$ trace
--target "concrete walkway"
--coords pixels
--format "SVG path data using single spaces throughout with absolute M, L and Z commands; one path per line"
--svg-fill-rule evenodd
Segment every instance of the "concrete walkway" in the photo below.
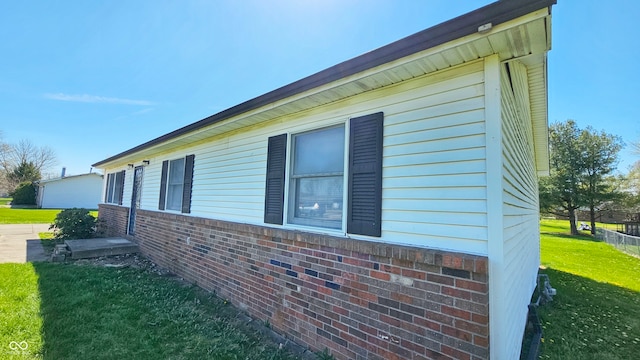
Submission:
M 14 262 L 21 263 L 32 261 L 44 261 L 48 260 L 39 239 L 38 233 L 43 232 L 48 232 L 50 224 L 2 224 L 0 227 L 0 263 Z

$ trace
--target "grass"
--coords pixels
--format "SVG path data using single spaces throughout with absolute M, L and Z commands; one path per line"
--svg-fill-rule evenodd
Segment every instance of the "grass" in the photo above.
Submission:
M 18 344 L 23 348 L 27 345 L 26 354 L 40 354 L 44 344 L 40 334 L 43 326 L 43 320 L 40 313 L 41 298 L 38 291 L 38 277 L 31 264 L 22 264 L 8 263 L 0 265 L 0 358 L 5 359 L 9 358 L 13 355 L 19 356 L 22 352 L 19 348 L 15 351 L 10 348 Z M 37 358 L 28 356 L 25 358 Z
M 637 277 L 640 272 L 640 260 L 620 252 L 610 245 L 596 241 L 589 235 L 570 236 L 567 221 L 541 220 L 541 260 L 544 273 L 549 275 L 553 287 L 557 289 L 558 293 L 553 302 L 541 307 L 539 312 L 544 331 L 544 341 L 541 359 L 627 359 L 636 358 L 640 343 L 640 282 Z
M 0 224 L 23 224 L 46 223 L 53 223 L 56 216 L 62 209 L 30 209 L 8 208 L 0 207 Z M 98 217 L 98 211 L 89 211 L 94 217 Z
M 4 198 L 0 197 L 0 205 L 8 205 L 12 200 L 12 198 Z
M 225 301 L 196 287 L 187 287 L 170 279 L 133 268 L 116 269 L 73 264 L 27 263 L 23 264 L 0 264 L 0 358 L 19 356 L 28 359 L 67 359 L 76 358 L 99 359 L 293 359 L 292 355 L 263 340 L 257 332 L 236 319 L 238 312 Z M 13 342 L 29 345 L 25 350 L 13 349 L 4 346 Z
M 0 224 L 22 224 L 45 223 L 53 223 L 56 216 L 61 210 L 59 209 L 22 209 L 0 208 Z

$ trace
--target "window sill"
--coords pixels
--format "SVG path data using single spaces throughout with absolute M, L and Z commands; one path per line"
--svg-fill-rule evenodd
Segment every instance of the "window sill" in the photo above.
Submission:
M 123 205 L 116 203 L 103 202 L 98 204 L 99 205 L 109 205 L 113 206 L 128 207 L 128 206 Z
M 327 235 L 337 237 L 348 238 L 347 234 L 343 230 L 308 226 L 297 224 L 285 223 L 287 224 L 282 225 L 282 228 L 287 230 L 302 231 L 316 234 Z M 265 225 L 270 225 L 268 224 L 262 224 Z

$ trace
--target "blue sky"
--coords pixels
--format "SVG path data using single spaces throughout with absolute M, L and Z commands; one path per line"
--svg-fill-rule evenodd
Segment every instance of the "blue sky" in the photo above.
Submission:
M 296 80 L 487 4 L 492 1 L 410 0 L 319 0 L 167 1 L 149 0 L 121 1 L 76 1 L 59 2 L 25 1 L 3 2 L 0 18 L 0 129 L 4 141 L 11 143 L 24 139 L 54 148 L 59 160 L 55 172 L 65 165 L 68 174 L 87 173 L 93 163 Z M 636 17 L 640 12 L 640 1 L 599 2 L 593 1 L 560 0 L 553 8 L 552 27 L 552 49 L 549 55 L 549 122 L 575 119 L 580 127 L 589 126 L 621 136 L 625 142 L 640 141 L 640 73 L 636 66 L 640 51 L 637 42 L 640 32 Z M 619 170 L 623 172 L 639 157 L 628 147 L 622 151 Z

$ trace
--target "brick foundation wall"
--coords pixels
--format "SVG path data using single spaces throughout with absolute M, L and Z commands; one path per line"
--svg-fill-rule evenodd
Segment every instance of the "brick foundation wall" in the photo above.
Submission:
M 487 258 L 482 257 L 349 239 L 151 211 L 137 210 L 136 239 L 145 255 L 189 281 L 218 294 L 254 317 L 270 322 L 273 329 L 301 345 L 309 346 L 313 351 L 322 351 L 326 346 L 337 359 L 488 359 L 488 285 Z
M 127 237 L 127 231 L 129 212 L 129 208 L 121 206 L 108 204 L 99 204 L 99 218 L 102 222 L 101 226 L 103 226 L 105 232 L 103 236 L 110 237 Z

